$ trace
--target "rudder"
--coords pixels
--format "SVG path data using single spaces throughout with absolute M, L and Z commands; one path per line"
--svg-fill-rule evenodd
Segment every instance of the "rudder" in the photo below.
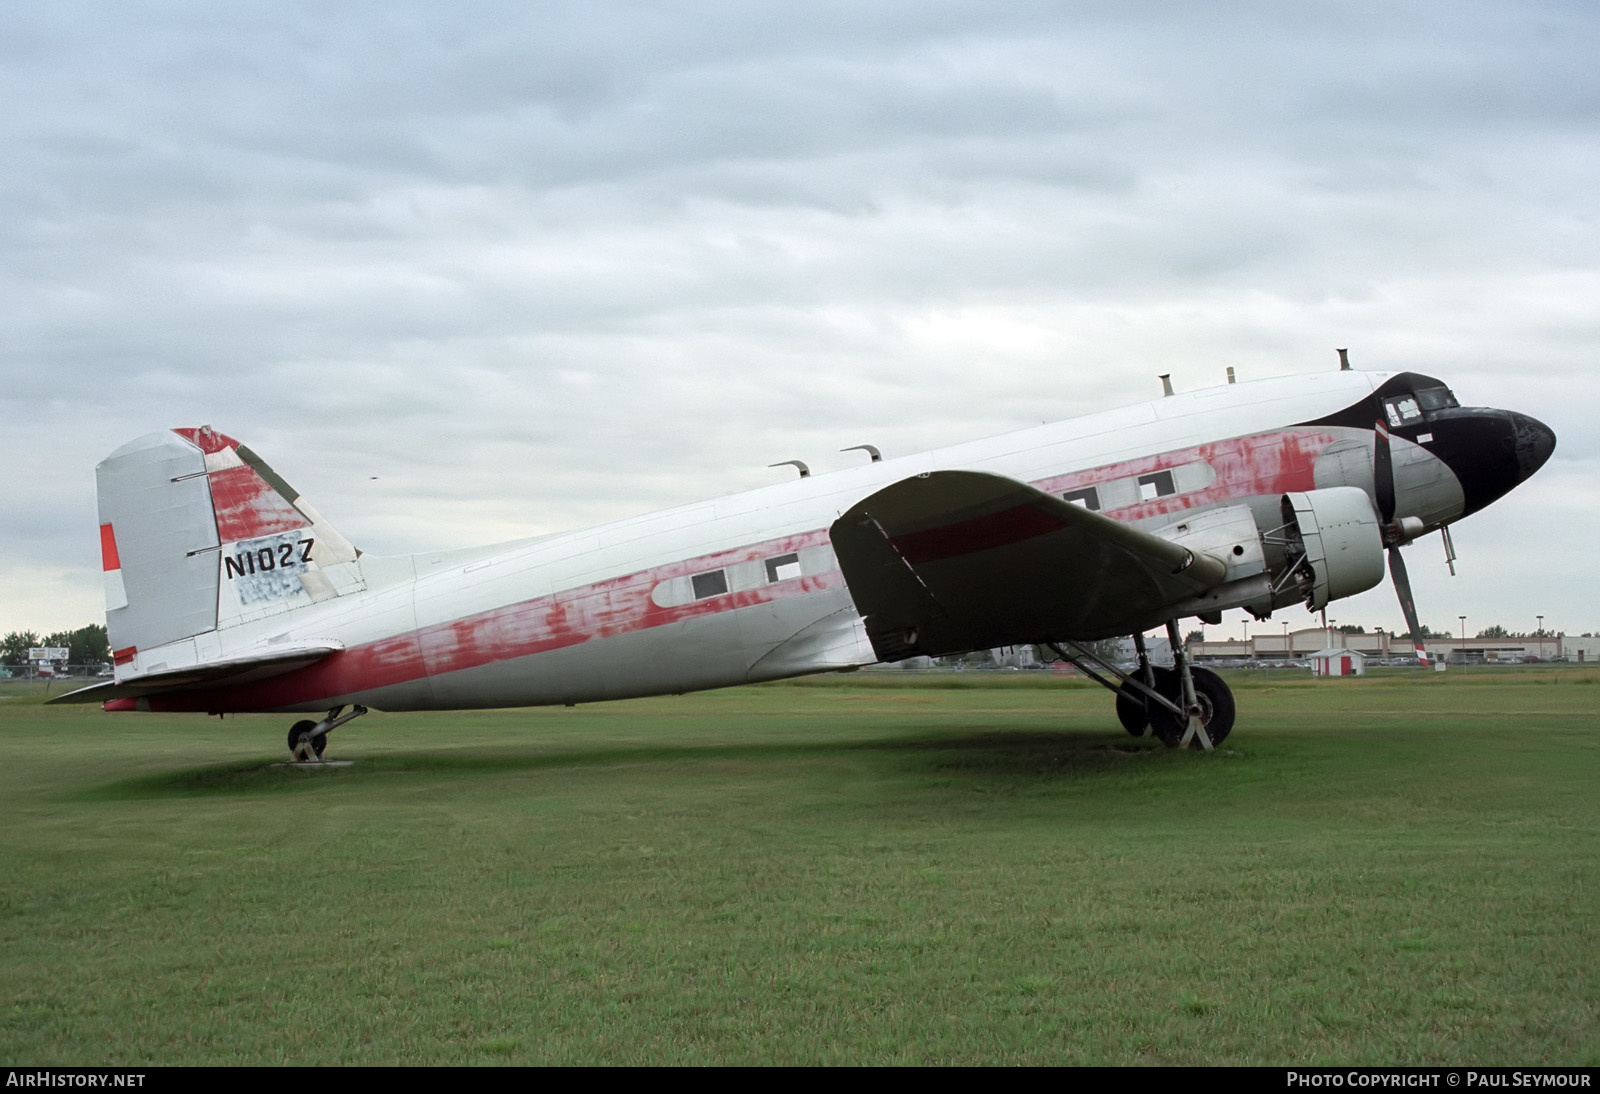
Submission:
M 97 467 L 100 534 L 106 583 L 108 636 L 118 664 L 127 663 L 137 652 L 287 611 L 364 588 L 355 548 L 248 448 L 208 427 L 154 432 L 120 447 Z

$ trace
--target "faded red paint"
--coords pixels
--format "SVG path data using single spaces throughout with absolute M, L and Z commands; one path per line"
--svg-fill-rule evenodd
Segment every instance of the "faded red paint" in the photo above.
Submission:
M 119 665 L 131 662 L 137 654 L 137 647 L 133 646 L 118 649 L 113 651 L 113 660 L 115 664 Z
M 310 527 L 307 519 L 249 466 L 236 466 L 213 472 L 208 476 L 219 539 L 224 544 Z
M 1113 464 L 1034 482 L 1037 489 L 1058 495 L 1118 479 L 1141 476 L 1198 462 L 1210 465 L 1216 477 L 1210 485 L 1199 490 L 1170 495 L 1102 512 L 1115 519 L 1131 522 L 1257 496 L 1268 496 L 1314 488 L 1314 468 L 1317 457 L 1338 438 L 1325 431 L 1294 429 L 1225 440 Z
M 1061 530 L 1066 525 L 1059 517 L 1028 503 L 939 527 L 892 537 L 891 545 L 909 564 L 918 565 L 1006 546 Z
M 309 527 L 306 518 L 252 469 L 242 465 L 210 472 L 208 478 L 220 541 L 225 544 Z M 193 443 L 209 456 L 238 447 L 238 441 L 207 427 L 173 429 L 174 433 Z
M 198 427 L 176 428 L 171 431 L 194 444 L 204 453 L 208 455 L 219 453 L 227 449 L 236 449 L 239 443 L 232 438 L 217 432 L 208 426 Z
M 121 568 L 112 525 L 108 523 L 99 525 L 101 551 L 104 571 L 113 571 Z
M 840 571 L 792 579 L 670 607 L 657 606 L 650 594 L 662 581 L 790 553 L 828 541 L 828 530 L 820 529 L 680 561 L 511 605 L 341 651 L 288 674 L 252 684 L 151 697 L 137 708 L 169 711 L 248 711 L 312 703 L 390 686 L 819 591 L 844 587 Z M 1337 438 L 1331 433 L 1313 430 L 1288 430 L 1207 444 L 1042 480 L 1031 485 L 1055 494 L 1197 462 L 1208 463 L 1217 477 L 1207 488 L 1124 507 L 1102 514 L 1128 522 L 1197 507 L 1314 488 L 1315 458 Z M 243 480 L 227 506 L 217 504 L 219 528 L 228 521 L 224 542 L 304 526 L 304 518 L 258 502 L 267 484 L 243 467 L 255 482 Z M 972 523 L 973 527 L 929 541 L 929 550 L 989 542 L 998 545 L 1049 531 L 1013 509 Z
M 147 708 L 159 711 L 245 711 L 297 704 L 412 682 L 426 677 L 457 671 L 805 594 L 844 587 L 839 571 L 787 580 L 670 607 L 657 606 L 650 594 L 660 582 L 735 564 L 794 553 L 803 548 L 829 542 L 824 529 L 673 563 L 542 597 L 337 652 L 299 670 L 252 684 L 149 697 Z

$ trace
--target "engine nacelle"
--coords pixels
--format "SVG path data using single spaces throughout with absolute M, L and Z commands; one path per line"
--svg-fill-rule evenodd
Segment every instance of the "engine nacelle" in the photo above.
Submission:
M 1307 607 L 1319 612 L 1329 601 L 1365 591 L 1384 580 L 1385 556 L 1379 519 L 1366 492 L 1356 487 L 1332 487 L 1283 495 L 1281 505 L 1287 536 L 1286 557 L 1291 570 L 1298 570 L 1297 579 Z
M 1263 541 L 1250 506 L 1236 505 L 1185 514 L 1170 524 L 1152 530 L 1154 534 L 1182 545 L 1197 555 L 1206 555 L 1223 562 L 1226 568 L 1223 582 L 1177 605 L 1174 610 L 1180 615 L 1198 615 L 1207 621 L 1223 610 L 1242 607 L 1259 617 L 1270 613 L 1273 606 L 1273 589 L 1263 548 Z

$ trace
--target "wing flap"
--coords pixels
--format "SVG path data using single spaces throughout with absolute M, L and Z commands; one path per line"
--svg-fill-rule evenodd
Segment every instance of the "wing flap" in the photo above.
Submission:
M 244 684 L 288 673 L 325 657 L 343 648 L 341 643 L 327 641 L 278 646 L 259 652 L 211 661 L 196 665 L 133 676 L 91 685 L 47 700 L 47 704 L 100 702 L 115 699 L 145 697 L 164 693 L 194 691 L 216 686 Z
M 1100 515 L 1003 476 L 971 471 L 938 471 L 902 480 L 864 499 L 839 518 L 831 528 L 832 543 L 875 650 L 883 661 L 1069 638 L 1092 639 L 1132 633 L 1165 620 L 1164 610 L 1222 582 L 1227 568 L 1222 561 Z

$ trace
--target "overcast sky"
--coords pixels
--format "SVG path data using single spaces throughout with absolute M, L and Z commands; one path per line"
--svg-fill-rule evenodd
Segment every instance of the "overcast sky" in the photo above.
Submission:
M 1423 620 L 1441 628 L 1504 626 L 1600 630 L 1594 546 L 1600 526 L 1600 7 L 1584 2 L 1325 3 L 491 3 L 11 3 L 0 6 L 0 407 L 0 630 L 73 628 L 103 618 L 92 467 L 122 442 L 157 428 L 210 424 L 252 446 L 365 551 L 395 553 L 557 531 L 782 480 L 772 461 L 801 457 L 820 473 L 861 459 L 838 448 L 870 441 L 891 456 L 1155 397 L 1164 371 L 1181 391 L 1246 378 L 1333 369 L 1337 345 L 1368 370 L 1417 370 L 1445 378 L 1465 404 L 1513 407 L 1545 420 L 1560 438 L 1552 463 L 1514 494 L 1455 528 L 1459 577 L 1448 578 L 1437 536 L 1407 551 Z M 1388 585 L 1332 609 L 1339 622 L 1402 626 Z

